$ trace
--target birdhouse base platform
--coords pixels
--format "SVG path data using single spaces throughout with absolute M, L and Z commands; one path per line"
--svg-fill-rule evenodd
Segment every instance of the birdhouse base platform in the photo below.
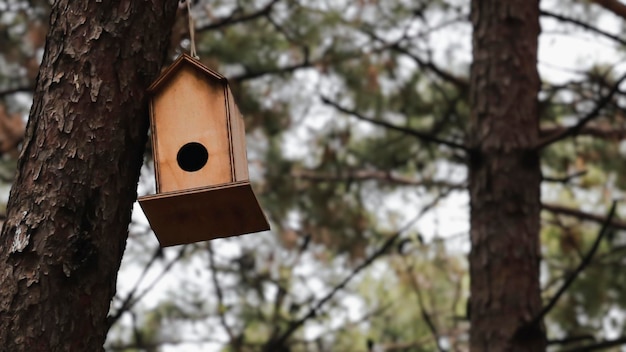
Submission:
M 162 193 L 141 197 L 138 200 L 146 216 L 162 247 L 196 242 L 269 230 L 269 225 L 263 213 L 248 181 L 238 182 L 215 186 L 197 188 L 189 190 Z

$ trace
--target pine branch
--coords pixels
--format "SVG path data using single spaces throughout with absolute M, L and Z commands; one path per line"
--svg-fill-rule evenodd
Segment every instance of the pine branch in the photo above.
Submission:
M 351 273 L 346 276 L 341 282 L 332 289 L 323 297 L 301 318 L 291 322 L 285 331 L 278 338 L 272 339 L 266 344 L 263 350 L 269 352 L 273 351 L 278 347 L 283 346 L 289 337 L 307 321 L 316 316 L 326 303 L 336 295 L 340 291 L 344 289 L 348 283 L 362 271 L 371 265 L 377 259 L 388 252 L 400 236 L 425 214 L 438 204 L 441 199 L 446 197 L 451 192 L 448 190 L 439 194 L 432 202 L 427 205 L 412 219 L 403 227 L 392 235 L 388 237 L 385 242 L 359 265 L 353 269 Z
M 577 209 L 572 208 L 559 205 L 546 203 L 542 203 L 542 209 L 543 209 L 556 214 L 560 214 L 577 218 L 580 220 L 595 222 L 601 224 L 607 221 L 606 217 L 581 211 Z M 610 221 L 610 226 L 616 229 L 622 230 L 626 230 L 626 222 L 614 219 L 615 220 Z
M 288 327 L 285 332 L 281 334 L 278 338 L 269 341 L 266 351 L 270 351 L 277 346 L 282 346 L 288 338 L 308 320 L 316 316 L 321 308 L 350 282 L 358 274 L 363 270 L 368 267 L 378 258 L 384 254 L 390 249 L 401 234 L 401 232 L 399 231 L 387 239 L 382 246 L 357 267 L 343 280 L 321 299 L 303 317 L 291 323 Z
M 400 45 L 400 41 L 390 44 L 388 43 L 382 38 L 372 31 L 366 31 L 364 32 L 374 39 L 382 43 L 389 45 L 390 49 L 407 56 L 414 60 L 419 67 L 430 71 L 440 78 L 452 84 L 462 91 L 466 91 L 469 87 L 469 82 L 462 78 L 456 76 L 451 73 L 444 70 L 430 61 L 426 61 L 411 52 L 411 51 Z M 403 37 L 402 39 L 407 39 Z
M 547 11 L 540 11 L 540 15 L 543 16 L 553 18 L 560 21 L 569 23 L 574 24 L 587 30 L 601 35 L 618 42 L 622 45 L 626 45 L 626 40 L 597 28 L 579 20 L 573 18 L 567 17 L 554 13 Z
M 443 140 L 428 133 L 405 127 L 395 125 L 385 121 L 379 120 L 369 117 L 363 115 L 354 110 L 352 110 L 342 106 L 338 103 L 324 96 L 321 96 L 322 102 L 335 108 L 339 111 L 352 116 L 360 120 L 369 122 L 373 124 L 413 136 L 425 142 L 438 144 L 447 146 L 451 148 L 467 151 L 468 149 L 466 146 L 452 141 Z
M 576 269 L 571 273 L 556 293 L 549 301 L 542 310 L 527 326 L 533 327 L 538 325 L 546 315 L 548 313 L 552 310 L 562 295 L 568 290 L 571 285 L 585 268 L 590 264 L 592 259 L 600 245 L 601 241 L 608 231 L 611 226 L 611 222 L 615 214 L 617 202 L 613 201 L 612 205 L 591 248 L 583 258 Z
M 539 143 L 534 147 L 539 150 L 543 148 L 568 137 L 577 135 L 587 123 L 598 117 L 603 108 L 609 104 L 615 94 L 619 89 L 620 84 L 626 79 L 626 74 L 624 74 L 611 88 L 609 92 L 597 102 L 593 110 L 579 120 L 577 124 L 563 131 L 558 132 L 539 141 Z
M 431 61 L 426 61 L 422 59 L 418 56 L 412 53 L 407 49 L 399 45 L 395 45 L 391 48 L 398 52 L 406 55 L 413 59 L 418 66 L 423 69 L 427 69 L 434 73 L 435 75 L 444 80 L 451 83 L 455 86 L 460 90 L 465 92 L 469 87 L 469 82 L 462 78 L 456 76 L 449 72 L 444 71 L 443 69 L 436 65 Z

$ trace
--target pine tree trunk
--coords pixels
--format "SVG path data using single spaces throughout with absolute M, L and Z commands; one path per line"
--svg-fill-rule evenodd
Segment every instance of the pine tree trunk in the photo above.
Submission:
M 537 45 L 539 30 L 539 0 L 472 0 L 473 44 L 473 63 L 471 71 L 471 99 L 470 144 L 472 150 L 469 162 L 472 249 L 470 254 L 471 292 L 471 324 L 470 343 L 472 351 L 544 351 L 546 347 L 545 335 L 539 326 L 529 327 L 528 323 L 538 314 L 542 306 L 539 281 L 540 245 L 540 189 L 541 175 L 538 152 L 533 148 L 538 138 L 538 103 L 537 98 L 540 82 L 537 70 Z
M 161 68 L 177 6 L 177 0 L 138 1 L 134 0 L 87 0 L 81 1 L 59 0 L 53 4 L 46 47 L 38 78 L 17 177 L 10 194 L 6 221 L 0 240 L 0 344 L 2 351 L 101 351 L 107 332 L 106 317 L 116 284 L 116 277 L 125 245 L 132 204 L 136 197 L 136 188 L 148 128 L 147 109 L 144 92 Z

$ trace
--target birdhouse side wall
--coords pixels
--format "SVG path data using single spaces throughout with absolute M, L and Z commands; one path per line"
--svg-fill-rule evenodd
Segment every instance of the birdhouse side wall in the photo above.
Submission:
M 228 107 L 226 102 L 227 88 L 224 82 L 207 76 L 200 71 L 190 66 L 183 66 L 153 97 L 151 105 L 151 113 L 155 154 L 155 171 L 157 175 L 157 192 L 167 192 L 227 183 L 234 181 L 234 175 L 229 137 Z M 197 150 L 199 144 L 205 148 L 208 155 L 206 162 L 199 170 L 187 171 L 181 168 L 180 155 L 189 155 L 183 152 L 183 147 L 191 145 Z
M 247 157 L 245 129 L 243 118 L 236 104 L 232 93 L 229 87 L 227 87 L 228 104 L 231 128 L 231 140 L 233 153 L 232 158 L 233 158 L 232 162 L 234 166 L 234 177 L 236 181 L 244 181 L 249 179 L 248 164 Z

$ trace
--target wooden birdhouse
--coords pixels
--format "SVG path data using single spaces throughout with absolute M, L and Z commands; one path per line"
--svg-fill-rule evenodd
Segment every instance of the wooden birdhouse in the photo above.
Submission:
M 249 183 L 244 124 L 229 87 L 227 79 L 190 56 L 183 54 L 149 87 L 150 103 L 150 117 L 156 181 L 156 194 L 138 198 L 139 202 L 161 245 L 166 246 L 189 243 L 268 230 L 269 226 Z

